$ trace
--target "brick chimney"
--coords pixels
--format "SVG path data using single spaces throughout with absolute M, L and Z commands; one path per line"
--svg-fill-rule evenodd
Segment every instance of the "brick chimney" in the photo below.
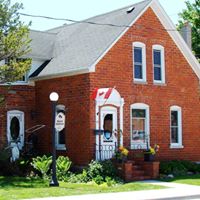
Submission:
M 185 22 L 185 23 L 180 31 L 181 34 L 184 40 L 190 49 L 192 49 L 192 40 L 191 42 L 192 38 L 191 33 L 192 33 L 191 28 L 191 26 L 189 22 Z

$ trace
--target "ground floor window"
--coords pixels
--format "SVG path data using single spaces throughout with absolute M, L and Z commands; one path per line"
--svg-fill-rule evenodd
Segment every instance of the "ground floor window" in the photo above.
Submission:
M 181 107 L 177 106 L 171 106 L 170 111 L 170 129 L 171 145 L 170 143 L 171 148 L 182 148 L 182 114 Z
M 131 148 L 134 149 L 144 149 L 147 147 L 147 143 L 149 143 L 149 106 L 145 104 L 141 103 L 131 104 Z
M 65 150 L 66 149 L 65 142 L 65 131 L 66 129 L 61 130 L 63 131 L 56 132 L 56 149 L 59 150 Z
M 7 112 L 7 137 L 8 143 L 9 145 L 14 144 L 12 145 L 16 144 L 20 150 L 23 148 L 24 144 L 24 112 L 17 110 L 12 110 Z

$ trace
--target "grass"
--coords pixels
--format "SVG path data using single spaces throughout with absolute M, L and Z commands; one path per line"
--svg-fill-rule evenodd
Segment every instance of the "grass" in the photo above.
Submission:
M 170 179 L 161 179 L 164 181 L 178 183 L 180 183 L 194 185 L 200 186 L 200 174 L 195 174 L 197 175 L 190 175 L 180 176 Z
M 135 182 L 108 187 L 106 184 L 98 186 L 98 185 L 92 183 L 88 184 L 76 184 L 60 182 L 60 187 L 49 187 L 48 185 L 48 181 L 44 181 L 40 179 L 33 178 L 11 177 L 0 177 L 0 200 L 12 200 L 32 198 L 61 196 L 76 195 L 98 193 L 118 192 L 142 190 L 159 189 L 165 188 L 166 187 L 142 183 Z

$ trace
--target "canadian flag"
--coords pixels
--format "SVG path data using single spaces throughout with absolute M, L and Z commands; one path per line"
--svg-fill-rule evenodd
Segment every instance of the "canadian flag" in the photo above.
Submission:
M 100 88 L 102 89 L 95 88 L 91 96 L 91 99 L 95 100 L 95 99 L 100 97 L 104 99 L 108 99 L 110 96 L 112 92 L 113 88 Z

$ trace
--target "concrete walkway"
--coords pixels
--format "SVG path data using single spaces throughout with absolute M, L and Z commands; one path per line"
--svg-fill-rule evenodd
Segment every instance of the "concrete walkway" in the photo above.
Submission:
M 158 199 L 165 200 L 185 200 L 183 199 L 189 200 L 198 199 L 200 200 L 200 186 L 195 186 L 183 184 L 165 182 L 157 181 L 143 181 L 141 182 L 148 183 L 158 185 L 162 185 L 170 188 L 165 189 L 153 190 L 148 190 L 128 192 L 111 193 L 93 194 L 85 195 L 69 196 L 59 197 L 41 198 L 33 199 L 36 200 L 154 200 Z

